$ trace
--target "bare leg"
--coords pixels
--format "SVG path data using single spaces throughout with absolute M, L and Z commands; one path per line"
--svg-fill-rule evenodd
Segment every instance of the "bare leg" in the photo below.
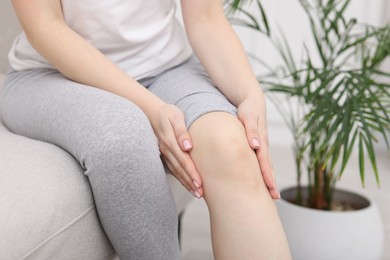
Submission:
M 217 260 L 240 259 L 291 259 L 287 241 L 274 203 L 263 181 L 256 155 L 249 145 L 242 124 L 235 117 L 227 113 L 219 112 L 212 112 L 201 117 L 194 122 L 189 131 L 194 145 L 191 155 L 202 177 L 204 192 L 204 198 L 208 206 L 210 214 L 212 240 L 214 255 Z

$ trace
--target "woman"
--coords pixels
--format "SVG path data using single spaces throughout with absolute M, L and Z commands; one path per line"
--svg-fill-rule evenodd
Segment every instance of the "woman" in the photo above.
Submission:
M 161 157 L 176 178 L 197 198 L 204 198 L 210 211 L 213 249 L 216 259 L 290 259 L 289 250 L 273 200 L 279 198 L 269 158 L 264 96 L 249 65 L 240 42 L 225 18 L 221 0 L 185 0 L 181 2 L 186 34 L 175 19 L 175 4 L 173 0 L 112 0 L 108 1 L 36 0 L 29 1 L 13 0 L 13 6 L 25 32 L 15 40 L 9 55 L 11 69 L 8 75 L 3 95 L 3 119 L 6 126 L 15 133 L 58 145 L 70 153 L 79 161 L 90 181 L 100 220 L 120 259 L 181 259 L 177 238 L 177 220 L 174 202 L 165 178 Z

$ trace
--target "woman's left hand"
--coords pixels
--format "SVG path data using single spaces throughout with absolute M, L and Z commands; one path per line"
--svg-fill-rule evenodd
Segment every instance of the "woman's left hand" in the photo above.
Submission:
M 250 95 L 239 104 L 237 114 L 239 119 L 244 126 L 249 144 L 255 150 L 263 177 L 265 183 L 268 188 L 272 198 L 275 199 L 280 199 L 280 194 L 277 188 L 272 165 L 271 158 L 269 151 L 269 146 L 266 115 L 265 98 L 261 91 Z

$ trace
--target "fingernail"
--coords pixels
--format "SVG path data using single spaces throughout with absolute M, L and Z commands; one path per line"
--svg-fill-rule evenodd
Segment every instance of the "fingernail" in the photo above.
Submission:
M 277 191 L 277 199 L 281 199 L 281 195 L 279 191 Z
M 201 197 L 201 196 L 197 191 L 193 192 L 195 193 L 196 198 L 200 199 Z
M 196 188 L 200 188 L 200 186 L 194 179 L 193 183 Z
M 191 149 L 192 147 L 191 143 L 187 140 L 184 140 L 183 142 L 183 146 L 185 150 Z
M 196 191 L 190 190 L 192 191 L 190 191 L 195 198 L 200 199 L 201 197 L 201 195 Z
M 253 147 L 258 148 L 260 147 L 260 143 L 257 139 L 253 138 L 252 141 L 252 143 Z

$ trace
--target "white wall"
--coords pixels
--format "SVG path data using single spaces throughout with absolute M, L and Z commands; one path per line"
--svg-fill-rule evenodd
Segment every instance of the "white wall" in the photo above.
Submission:
M 0 0 L 0 73 L 5 73 L 8 68 L 8 60 L 7 55 L 10 47 L 13 40 L 16 36 L 21 30 L 20 26 L 17 20 L 12 7 L 11 1 L 7 0 Z

